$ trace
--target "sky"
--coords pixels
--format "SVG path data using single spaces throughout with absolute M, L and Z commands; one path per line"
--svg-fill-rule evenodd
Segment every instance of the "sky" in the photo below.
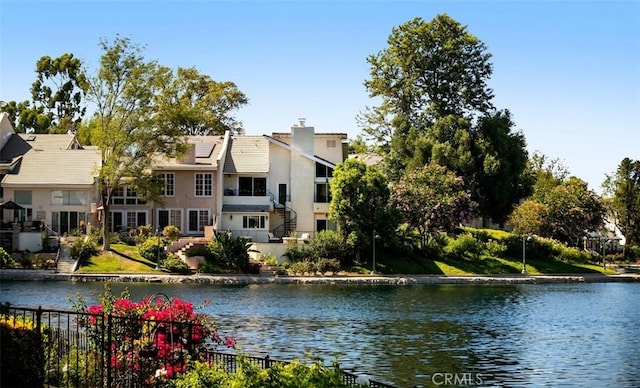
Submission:
M 362 132 L 355 117 L 377 101 L 370 98 L 363 84 L 371 71 L 366 58 L 384 49 L 392 29 L 416 17 L 429 21 L 442 12 L 450 15 L 484 43 L 492 56 L 493 72 L 489 85 L 494 91 L 494 107 L 511 111 L 516 128 L 525 135 L 528 153 L 539 152 L 564 164 L 570 173 L 586 181 L 599 194 L 605 175 L 613 173 L 623 158 L 640 159 L 640 1 L 515 1 L 446 1 L 157 1 L 70 1 L 0 0 L 0 101 L 22 101 L 30 99 L 30 86 L 36 80 L 35 65 L 41 56 L 57 57 L 68 52 L 81 59 L 90 71 L 96 71 L 101 53 L 98 45 L 101 39 L 113 40 L 117 35 L 130 38 L 134 43 L 145 46 L 144 57 L 172 68 L 193 67 L 217 81 L 233 81 L 250 101 L 235 114 L 248 135 L 287 131 L 301 117 L 318 132 L 346 132 L 351 140 Z

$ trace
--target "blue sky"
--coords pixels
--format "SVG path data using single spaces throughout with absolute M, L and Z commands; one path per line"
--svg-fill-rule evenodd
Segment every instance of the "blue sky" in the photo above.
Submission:
M 385 48 L 391 29 L 415 17 L 430 20 L 439 13 L 447 13 L 485 43 L 493 57 L 494 72 L 490 82 L 495 94 L 494 106 L 511 110 L 517 128 L 525 134 L 530 152 L 538 151 L 551 158 L 559 158 L 570 172 L 588 182 L 591 188 L 599 192 L 605 173 L 612 173 L 624 156 L 640 160 L 640 1 L 300 1 L 275 2 L 271 1 L 60 1 L 0 0 L 0 101 L 21 101 L 30 98 L 29 88 L 35 79 L 35 63 L 43 55 L 54 57 L 69 52 L 82 59 L 90 69 L 96 69 L 101 53 L 97 44 L 102 37 L 111 40 L 119 33 L 146 47 L 145 57 L 171 67 L 193 67 L 219 81 L 233 81 L 248 96 L 250 103 L 236 114 L 249 135 L 286 131 L 301 116 L 319 132 L 346 132 L 351 139 L 361 132 L 354 117 L 372 103 L 362 83 L 370 75 L 366 57 Z

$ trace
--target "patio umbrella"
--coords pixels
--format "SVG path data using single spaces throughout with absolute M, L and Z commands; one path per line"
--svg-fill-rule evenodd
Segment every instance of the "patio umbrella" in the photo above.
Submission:
M 1 204 L 0 205 L 0 209 L 7 210 L 20 210 L 25 208 L 16 203 L 12 201 L 7 201 Z

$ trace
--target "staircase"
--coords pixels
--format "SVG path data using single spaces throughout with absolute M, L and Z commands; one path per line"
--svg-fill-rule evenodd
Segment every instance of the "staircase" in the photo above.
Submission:
M 198 245 L 207 245 L 209 242 L 209 240 L 201 237 L 186 237 L 179 239 L 175 242 L 168 245 L 165 248 L 168 253 L 173 253 L 183 261 L 186 262 L 187 260 L 186 255 L 186 251 L 192 247 Z
M 68 237 L 60 240 L 60 243 L 58 249 L 58 253 L 57 266 L 56 270 L 60 273 L 72 273 L 75 269 L 76 259 L 72 258 L 70 252 L 71 247 L 76 237 Z
M 274 236 L 280 238 L 284 237 L 289 236 L 289 234 L 297 229 L 297 213 L 292 209 L 283 205 L 279 204 L 276 206 L 274 206 L 274 212 L 278 214 L 284 221 L 283 224 L 273 229 Z

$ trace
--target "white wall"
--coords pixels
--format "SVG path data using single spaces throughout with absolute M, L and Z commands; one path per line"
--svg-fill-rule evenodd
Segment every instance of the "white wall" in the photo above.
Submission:
M 39 252 L 43 249 L 42 242 L 42 237 L 41 233 L 37 232 L 23 232 L 19 234 L 19 241 L 18 250 L 21 251 Z

